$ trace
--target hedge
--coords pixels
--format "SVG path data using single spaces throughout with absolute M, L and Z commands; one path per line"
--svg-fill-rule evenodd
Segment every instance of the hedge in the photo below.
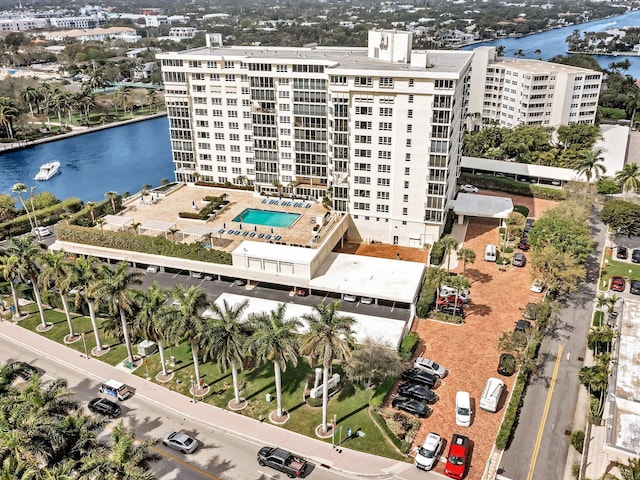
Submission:
M 70 224 L 84 226 L 90 226 L 94 224 L 94 220 L 108 214 L 114 214 L 118 212 L 122 209 L 122 198 L 119 194 L 114 200 L 116 210 L 114 213 L 112 204 L 109 198 L 95 204 L 93 208 L 93 218 L 91 214 L 92 212 L 87 204 L 68 219 Z
M 525 389 L 529 376 L 529 371 L 521 370 L 514 386 L 511 398 L 498 433 L 496 439 L 495 446 L 500 450 L 505 450 L 511 440 L 512 434 L 516 426 L 520 408 Z
M 441 245 L 440 241 L 435 241 L 431 248 L 430 255 L 430 265 L 441 265 L 444 257 L 444 250 Z
M 415 332 L 409 332 L 405 337 L 402 342 L 400 348 L 400 356 L 403 361 L 409 360 L 415 351 L 419 343 L 419 335 Z
M 459 184 L 470 183 L 474 184 L 480 188 L 499 191 L 537 198 L 553 200 L 562 200 L 566 199 L 566 194 L 564 190 L 540 186 L 518 181 L 503 177 L 498 177 L 490 175 L 477 175 L 466 173 L 462 173 L 459 179 Z
M 55 224 L 67 214 L 76 212 L 82 208 L 82 201 L 77 198 L 69 198 L 55 205 L 34 211 L 39 225 L 43 226 Z M 16 217 L 8 222 L 0 223 L 0 239 L 20 235 L 28 232 L 32 229 L 27 214 Z
M 517 212 L 521 214 L 526 218 L 530 215 L 529 214 L 530 211 L 528 207 L 521 205 L 515 205 L 513 209 L 514 212 Z
M 441 312 L 435 312 L 432 316 L 434 319 L 442 322 L 456 324 L 463 324 L 464 322 L 462 317 L 456 315 L 452 315 Z
M 156 255 L 222 264 L 232 264 L 231 254 L 226 252 L 212 249 L 207 249 L 196 243 L 174 243 L 166 238 L 132 234 L 127 232 L 121 232 L 103 231 L 99 229 L 60 224 L 56 228 L 56 234 L 59 240 L 114 249 L 132 251 Z

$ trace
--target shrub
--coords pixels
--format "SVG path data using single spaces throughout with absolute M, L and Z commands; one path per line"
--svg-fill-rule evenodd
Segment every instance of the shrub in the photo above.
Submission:
M 525 206 L 521 205 L 517 205 L 515 206 L 514 207 L 514 212 L 517 212 L 521 214 L 526 218 L 528 217 L 529 213 L 529 208 Z
M 602 311 L 598 310 L 594 313 L 593 324 L 593 326 L 596 327 L 602 326 L 603 322 L 604 313 Z
M 57 204 L 40 210 L 36 210 L 35 214 L 39 225 L 43 226 L 55 224 L 67 214 L 77 212 L 82 206 L 82 201 L 77 198 L 69 198 Z M 0 223 L 0 239 L 20 235 L 28 232 L 32 229 L 28 218 L 26 214 L 17 217 L 7 222 Z
M 323 401 L 322 397 L 318 398 L 314 398 L 316 399 L 309 397 L 306 398 L 306 404 L 311 407 L 315 408 L 320 407 L 323 405 Z
M 441 321 L 447 323 L 460 324 L 464 323 L 462 317 L 448 314 L 440 312 L 434 312 L 431 317 L 435 319 L 436 320 Z
M 451 208 L 447 213 L 445 224 L 442 236 L 451 234 L 454 222 L 455 214 L 455 213 Z
M 444 250 L 440 242 L 436 241 L 431 247 L 430 256 L 430 261 L 431 265 L 441 265 L 444 257 Z
M 416 349 L 419 343 L 419 335 L 415 332 L 409 332 L 405 337 L 402 342 L 400 348 L 400 356 L 403 361 L 409 360 L 415 352 Z
M 103 247 L 107 248 L 132 251 L 177 258 L 181 258 L 212 263 L 230 265 L 232 261 L 231 254 L 223 251 L 212 249 L 206 249 L 196 243 L 187 244 L 181 243 L 175 243 L 163 237 L 153 237 L 122 232 L 102 231 L 98 229 L 59 224 L 56 228 L 56 234 L 60 240 Z
M 621 188 L 619 184 L 613 178 L 609 177 L 602 177 L 597 180 L 596 184 L 597 192 L 600 194 L 609 195 L 616 194 L 621 192 Z
M 459 182 L 464 183 L 473 183 L 480 188 L 499 191 L 533 197 L 554 200 L 562 200 L 566 198 L 566 194 L 563 190 L 534 185 L 524 182 L 520 182 L 509 178 L 501 177 L 497 177 L 490 175 L 474 175 L 467 173 L 463 173 L 460 177 Z
M 93 218 L 91 215 L 91 211 L 88 205 L 86 205 L 71 216 L 70 216 L 68 220 L 70 224 L 85 226 L 89 226 L 93 225 L 93 220 L 105 215 L 113 213 L 112 205 L 110 200 L 107 199 L 95 204 L 93 210 Z M 119 196 L 115 201 L 117 211 L 121 210 L 121 203 L 122 197 Z
M 582 430 L 571 431 L 570 438 L 570 442 L 573 447 L 581 454 L 583 453 L 584 442 L 585 438 L 585 432 Z
M 399 440 L 395 434 L 391 430 L 387 424 L 385 420 L 377 410 L 370 416 L 377 424 L 386 434 L 387 436 L 394 445 L 397 448 L 403 453 L 408 452 L 409 446 L 405 445 L 406 443 Z M 404 447 L 407 450 L 403 450 Z
M 437 290 L 437 286 L 430 283 L 425 282 L 420 293 L 416 307 L 416 313 L 418 317 L 422 318 L 426 318 L 433 307 L 435 303 L 436 299 Z
M 180 218 L 197 219 L 200 219 L 200 214 L 197 212 L 188 212 L 184 211 L 186 212 L 179 212 L 179 214 L 178 214 Z
M 520 408 L 523 396 L 529 375 L 528 371 L 523 369 L 520 372 L 514 386 L 512 395 L 497 436 L 495 444 L 499 450 L 505 450 L 510 442 L 512 435 L 512 433 L 516 427 Z

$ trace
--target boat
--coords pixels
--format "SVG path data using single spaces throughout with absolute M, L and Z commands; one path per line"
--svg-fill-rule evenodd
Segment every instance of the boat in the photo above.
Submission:
M 48 180 L 60 172 L 60 165 L 61 165 L 59 161 L 52 161 L 54 162 L 49 162 L 41 166 L 39 172 L 35 175 L 34 179 L 37 181 L 44 181 Z

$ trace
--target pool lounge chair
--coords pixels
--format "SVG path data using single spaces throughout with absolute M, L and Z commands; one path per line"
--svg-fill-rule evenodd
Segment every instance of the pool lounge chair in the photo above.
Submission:
M 221 234 L 225 232 L 225 230 L 226 229 L 222 228 L 220 229 L 219 229 L 217 233 Z
M 249 233 L 250 232 L 244 231 L 242 234 L 243 237 L 247 236 Z
M 305 208 L 310 208 L 311 204 L 306 204 Z
M 229 234 L 233 234 L 234 232 L 234 230 L 232 229 L 230 229 L 226 232 Z
M 261 203 L 264 204 L 268 203 L 267 202 L 267 198 L 264 198 Z
M 234 233 L 234 235 L 239 235 L 240 231 L 238 230 L 237 229 Z
M 274 238 L 275 241 L 279 241 L 281 238 L 281 236 L 280 235 L 276 235 Z
M 262 234 L 261 232 L 258 236 L 259 239 L 263 238 L 264 236 L 263 232 Z
M 269 240 L 271 238 L 271 234 L 267 234 L 264 238 L 267 240 Z
M 251 232 L 249 235 L 249 237 L 253 237 L 257 234 L 255 232 Z

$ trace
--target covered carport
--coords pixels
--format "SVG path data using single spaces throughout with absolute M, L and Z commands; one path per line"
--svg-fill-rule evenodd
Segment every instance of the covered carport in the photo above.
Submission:
M 465 216 L 502 219 L 506 219 L 513 210 L 513 203 L 511 198 L 475 194 L 459 193 L 456 199 L 452 203 L 453 210 L 458 216 L 458 223 L 463 225 Z
M 144 231 L 155 232 L 163 232 L 166 238 L 169 230 L 176 227 L 176 222 L 171 222 L 156 220 L 150 220 L 140 225 L 138 228 L 141 233 Z
M 124 231 L 133 224 L 134 220 L 133 217 L 122 216 L 114 215 L 106 215 L 103 217 L 106 224 L 111 228 Z

